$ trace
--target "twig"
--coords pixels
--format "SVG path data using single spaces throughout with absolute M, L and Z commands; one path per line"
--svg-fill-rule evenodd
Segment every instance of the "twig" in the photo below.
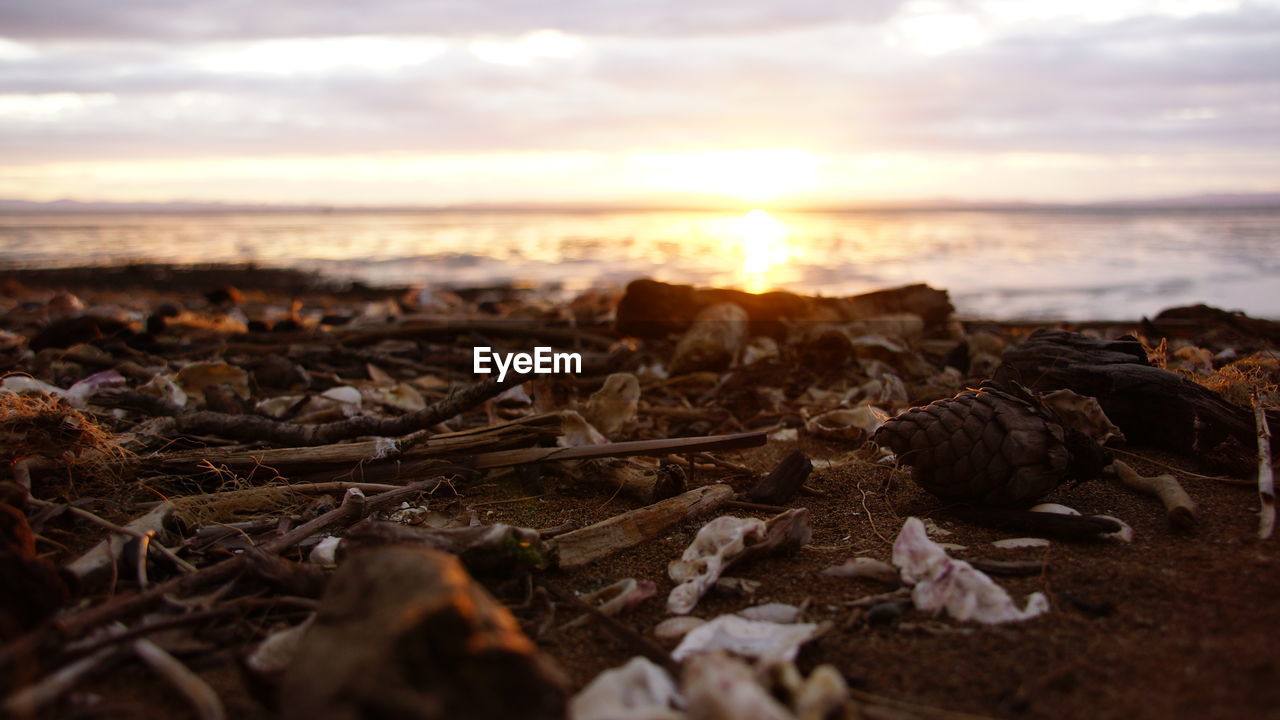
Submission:
M 226 716 L 222 702 L 216 692 L 202 679 L 174 657 L 150 640 L 144 638 L 133 641 L 132 648 L 134 653 L 189 701 L 199 720 L 223 720 Z
M 1196 505 L 1181 486 L 1175 477 L 1167 474 L 1150 477 L 1141 476 L 1126 463 L 1116 459 L 1113 464 L 1117 478 L 1125 485 L 1160 499 L 1166 509 L 1168 518 L 1171 524 L 1182 529 L 1190 529 L 1196 522 Z
M 1156 465 L 1184 476 L 1197 479 L 1210 480 L 1235 485 L 1254 485 L 1254 481 L 1227 477 L 1206 475 L 1179 468 L 1139 453 L 1118 448 L 1108 448 L 1111 452 L 1126 455 Z
M 69 504 L 62 506 L 60 504 L 29 497 L 28 502 L 35 505 L 45 507 L 64 507 L 70 513 L 115 533 L 127 535 L 138 538 L 148 537 L 148 532 L 117 525 L 108 521 L 93 513 Z M 162 543 L 156 542 L 153 547 L 186 573 L 194 572 L 198 569 L 187 561 L 179 557 Z
M 1258 488 L 1260 504 L 1258 538 L 1267 540 L 1273 534 L 1276 516 L 1274 482 L 1270 445 L 1271 433 L 1261 402 L 1255 392 L 1252 399 L 1257 429 L 1258 455 Z

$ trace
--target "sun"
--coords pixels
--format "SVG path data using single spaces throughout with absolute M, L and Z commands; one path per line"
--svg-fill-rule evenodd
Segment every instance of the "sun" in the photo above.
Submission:
M 744 215 L 731 219 L 727 239 L 740 259 L 737 282 L 746 292 L 759 293 L 775 288 L 779 274 L 793 258 L 793 249 L 789 239 L 791 232 L 787 225 L 764 210 L 754 209 Z
M 791 148 L 770 148 L 739 150 L 713 150 L 689 152 L 645 152 L 633 156 L 632 164 L 647 184 L 655 190 L 724 197 L 759 204 L 813 188 L 819 183 L 819 156 L 806 150 Z

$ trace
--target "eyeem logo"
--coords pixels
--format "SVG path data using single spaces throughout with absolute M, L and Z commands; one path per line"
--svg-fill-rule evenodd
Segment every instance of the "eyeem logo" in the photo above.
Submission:
M 582 359 L 580 353 L 556 353 L 549 347 L 535 347 L 533 353 L 494 353 L 490 347 L 476 347 L 473 351 L 473 369 L 476 374 L 491 373 L 491 360 L 498 373 L 498 382 L 504 380 L 509 369 L 517 373 L 534 373 L 538 374 L 559 373 L 581 373 Z

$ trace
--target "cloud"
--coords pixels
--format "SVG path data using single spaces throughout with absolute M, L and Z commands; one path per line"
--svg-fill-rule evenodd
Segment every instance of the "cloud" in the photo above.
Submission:
M 1241 154 L 1273 159 L 1279 149 L 1274 129 L 1280 122 L 1280 9 L 1259 4 L 1145 3 L 1133 0 L 1072 4 L 992 0 L 859 3 L 856 13 L 827 2 L 749 3 L 570 2 L 566 5 L 515 3 L 276 3 L 269 14 L 239 1 L 161 4 L 138 0 L 110 3 L 53 0 L 42 3 L 9 3 L 0 9 L 0 25 L 11 38 L 0 42 L 0 153 L 9 165 L 59 162 L 363 154 L 438 155 L 547 153 L 647 154 L 792 148 L 843 159 L 841 177 L 854 178 L 863 157 L 949 155 L 966 168 L 975 154 L 1040 159 L 1095 156 L 1070 172 L 1104 172 L 1105 156 L 1146 157 L 1171 166 L 1190 156 L 1222 159 L 1251 183 L 1274 164 L 1249 169 Z
M 892 15 L 901 0 L 862 0 L 840 4 L 822 0 L 793 0 L 783 3 L 706 0 L 698 2 L 636 2 L 632 0 L 561 0 L 551 3 L 516 0 L 379 0 L 356 3 L 349 0 L 281 0 L 267 4 L 245 0 L 200 0 L 177 3 L 166 0 L 43 0 L 0 4 L 0 25 L 8 37 L 30 39 L 122 39 L 176 41 L 384 34 L 430 34 L 456 36 L 483 34 L 517 34 L 551 27 L 578 34 L 640 35 L 656 34 L 673 35 L 739 33 L 847 22 L 875 22 Z

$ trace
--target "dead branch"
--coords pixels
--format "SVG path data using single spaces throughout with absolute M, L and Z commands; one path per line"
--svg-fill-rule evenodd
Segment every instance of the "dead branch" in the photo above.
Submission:
M 1197 506 L 1174 476 L 1166 474 L 1150 477 L 1141 476 L 1126 463 L 1117 459 L 1113 464 L 1117 478 L 1127 486 L 1160 499 L 1166 509 L 1170 523 L 1183 530 L 1192 528 L 1196 521 Z

